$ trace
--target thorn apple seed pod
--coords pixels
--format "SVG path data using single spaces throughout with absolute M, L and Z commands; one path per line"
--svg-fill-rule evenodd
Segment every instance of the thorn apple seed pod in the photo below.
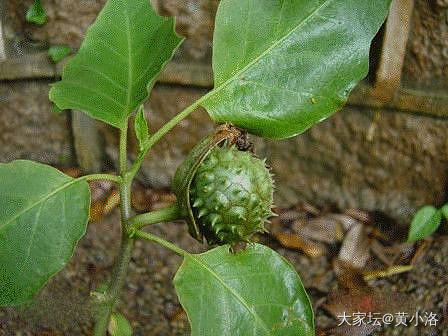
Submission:
M 174 180 L 173 186 L 178 198 L 179 206 L 183 211 L 189 225 L 190 234 L 201 242 L 204 235 L 209 244 L 233 244 L 243 241 L 248 241 L 249 237 L 256 232 L 263 232 L 266 219 L 272 215 L 271 209 L 273 202 L 273 182 L 269 171 L 262 160 L 258 159 L 250 152 L 239 151 L 234 144 L 240 135 L 233 133 L 230 137 L 226 131 L 227 136 L 219 137 L 213 136 L 204 139 L 194 148 L 183 164 L 179 167 Z

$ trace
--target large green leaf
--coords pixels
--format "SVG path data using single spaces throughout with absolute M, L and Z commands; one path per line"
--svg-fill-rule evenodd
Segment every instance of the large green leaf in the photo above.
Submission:
M 313 314 L 309 299 L 298 275 L 291 264 L 282 257 L 268 247 L 257 244 L 249 244 L 246 250 L 233 254 L 229 252 L 229 246 L 221 246 L 199 255 L 187 254 L 174 280 L 175 286 L 181 303 L 187 312 L 192 327 L 192 336 L 220 336 L 224 335 L 241 336 L 258 335 L 293 336 L 305 336 L 314 335 L 314 325 Z
M 89 213 L 90 195 L 88 185 L 85 181 L 72 179 L 52 167 L 29 161 L 18 160 L 7 164 L 0 164 L 0 306 L 19 304 L 29 299 L 47 282 L 50 277 L 63 268 L 72 255 L 77 242 L 85 233 Z
M 253 133 L 265 137 L 284 138 L 296 135 L 340 109 L 347 100 L 348 95 L 358 81 L 365 77 L 368 71 L 368 59 L 370 43 L 385 19 L 391 0 L 222 0 L 217 13 L 213 47 L 213 63 L 215 88 L 202 104 L 216 122 L 230 122 Z
M 65 67 L 61 81 L 53 85 L 50 94 L 50 99 L 56 103 L 61 109 L 79 109 L 93 117 L 118 128 L 122 128 L 128 117 L 147 97 L 149 88 L 154 84 L 156 78 L 182 40 L 174 31 L 174 19 L 161 17 L 156 14 L 152 8 L 149 0 L 108 0 L 96 21 L 88 30 L 87 36 L 78 53 Z

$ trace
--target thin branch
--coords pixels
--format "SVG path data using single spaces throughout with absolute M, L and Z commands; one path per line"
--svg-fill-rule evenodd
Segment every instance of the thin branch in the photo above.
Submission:
M 129 223 L 136 229 L 140 229 L 148 225 L 157 224 L 157 223 L 170 221 L 182 218 L 180 210 L 177 203 L 172 205 L 165 208 L 138 215 L 134 216 L 135 217 L 130 218 Z
M 140 168 L 146 156 L 153 146 L 172 129 L 184 119 L 192 113 L 195 109 L 199 107 L 204 100 L 208 97 L 208 93 L 199 99 L 191 105 L 178 114 L 164 125 L 160 129 L 144 142 L 142 151 L 140 151 L 138 155 L 130 169 L 129 168 L 128 174 L 133 178 L 136 174 Z
M 131 230 L 131 234 L 133 237 L 137 237 L 146 240 L 154 242 L 172 251 L 181 256 L 185 257 L 190 256 L 190 253 L 178 247 L 172 243 L 162 238 L 150 233 L 138 230 L 132 229 Z
M 107 180 L 112 181 L 119 184 L 122 180 L 120 176 L 109 174 L 92 174 L 90 175 L 86 175 L 78 178 L 78 180 L 84 180 L 88 182 L 98 180 Z

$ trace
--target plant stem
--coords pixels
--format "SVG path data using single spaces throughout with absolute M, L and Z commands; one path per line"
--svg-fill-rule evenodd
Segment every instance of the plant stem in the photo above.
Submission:
M 178 114 L 164 125 L 155 133 L 151 137 L 147 139 L 143 145 L 143 150 L 139 152 L 139 153 L 132 166 L 129 171 L 129 176 L 130 174 L 133 178 L 140 168 L 143 161 L 147 154 L 156 143 L 173 128 L 190 114 L 197 108 L 198 108 L 204 99 L 208 97 L 208 94 L 203 96 L 191 105 Z
M 184 257 L 188 256 L 191 254 L 186 251 L 178 247 L 170 242 L 150 233 L 138 230 L 135 230 L 133 233 L 134 236 L 143 239 L 150 241 L 155 242 L 164 247 L 171 250 L 177 254 Z
M 86 175 L 78 178 L 78 180 L 84 180 L 88 182 L 90 181 L 99 180 L 107 180 L 112 181 L 117 183 L 121 183 L 122 180 L 120 176 L 113 175 L 109 174 L 93 174 L 89 175 Z
M 179 207 L 178 207 L 177 203 L 167 207 L 146 213 L 135 216 L 130 219 L 129 222 L 135 229 L 140 229 L 145 226 L 155 224 L 162 222 L 173 221 L 171 220 L 181 219 L 181 215 Z
M 130 238 L 126 232 L 122 234 L 120 250 L 118 255 L 116 258 L 111 278 L 111 282 L 106 292 L 104 301 L 99 303 L 98 309 L 96 312 L 96 321 L 93 336 L 104 336 L 108 327 L 110 316 L 112 313 L 119 297 L 125 280 L 133 248 L 133 239 Z
M 132 180 L 126 173 L 127 169 L 127 126 L 120 131 L 120 171 L 121 181 L 120 185 L 121 209 L 121 242 L 120 249 L 115 261 L 110 284 L 106 292 L 104 301 L 99 303 L 98 307 L 94 332 L 93 336 L 104 336 L 108 327 L 110 316 L 113 311 L 124 284 L 134 244 L 134 239 L 130 238 L 127 231 L 128 223 L 131 213 L 130 192 Z

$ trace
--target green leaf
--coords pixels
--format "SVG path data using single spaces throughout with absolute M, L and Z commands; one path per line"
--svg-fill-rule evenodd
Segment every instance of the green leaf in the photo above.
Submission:
M 199 255 L 187 254 L 174 279 L 175 287 L 181 303 L 188 315 L 192 330 L 192 336 L 243 335 L 279 335 L 309 336 L 314 335 L 314 325 L 313 314 L 309 299 L 304 289 L 300 279 L 293 266 L 281 256 L 266 246 L 255 244 L 249 244 L 246 250 L 233 254 L 229 252 L 229 246 L 221 246 Z
M 89 213 L 90 195 L 88 184 L 84 181 L 74 179 L 49 166 L 29 161 L 18 160 L 7 164 L 0 164 L 0 306 L 15 305 L 27 301 L 56 273 L 62 269 L 70 258 L 78 241 L 85 233 Z
M 441 222 L 442 215 L 442 211 L 437 209 L 432 206 L 424 206 L 416 213 L 411 223 L 408 238 L 408 242 L 413 242 L 424 238 L 430 235 L 436 231 L 439 226 Z
M 303 132 L 311 126 L 331 115 L 343 106 L 350 92 L 359 80 L 365 77 L 368 71 L 368 60 L 370 43 L 385 19 L 391 0 L 240 0 L 221 0 L 217 13 L 213 45 L 213 63 L 215 87 L 202 104 L 216 122 L 229 122 L 256 135 L 273 138 L 287 138 Z
M 56 104 L 52 103 L 52 107 L 51 110 L 54 114 L 58 115 L 62 114 L 64 110 L 60 109 Z
M 66 45 L 51 45 L 48 50 L 48 54 L 53 62 L 56 63 L 60 62 L 63 59 L 68 56 L 72 53 L 72 48 Z
M 132 328 L 129 322 L 122 314 L 115 312 L 111 314 L 110 323 L 109 321 L 108 331 L 111 336 L 132 336 Z
M 146 141 L 149 136 L 149 131 L 147 122 L 145 118 L 145 115 L 143 106 L 142 104 L 137 112 L 135 119 L 135 123 L 134 126 L 136 135 L 139 145 L 140 150 L 143 150 L 143 143 Z
M 26 21 L 32 23 L 39 25 L 44 25 L 47 21 L 47 17 L 46 12 L 42 5 L 40 0 L 36 0 L 29 8 L 27 11 L 26 16 Z
M 441 209 L 441 211 L 446 220 L 448 220 L 448 203 L 444 205 Z
M 50 91 L 50 99 L 56 103 L 61 109 L 78 109 L 93 117 L 118 128 L 123 128 L 129 115 L 148 97 L 148 90 L 154 83 L 156 78 L 182 40 L 174 31 L 174 19 L 157 16 L 152 8 L 149 0 L 108 0 L 96 21 L 88 30 L 87 36 L 78 53 L 66 66 L 62 76 L 62 81 L 54 83 Z

